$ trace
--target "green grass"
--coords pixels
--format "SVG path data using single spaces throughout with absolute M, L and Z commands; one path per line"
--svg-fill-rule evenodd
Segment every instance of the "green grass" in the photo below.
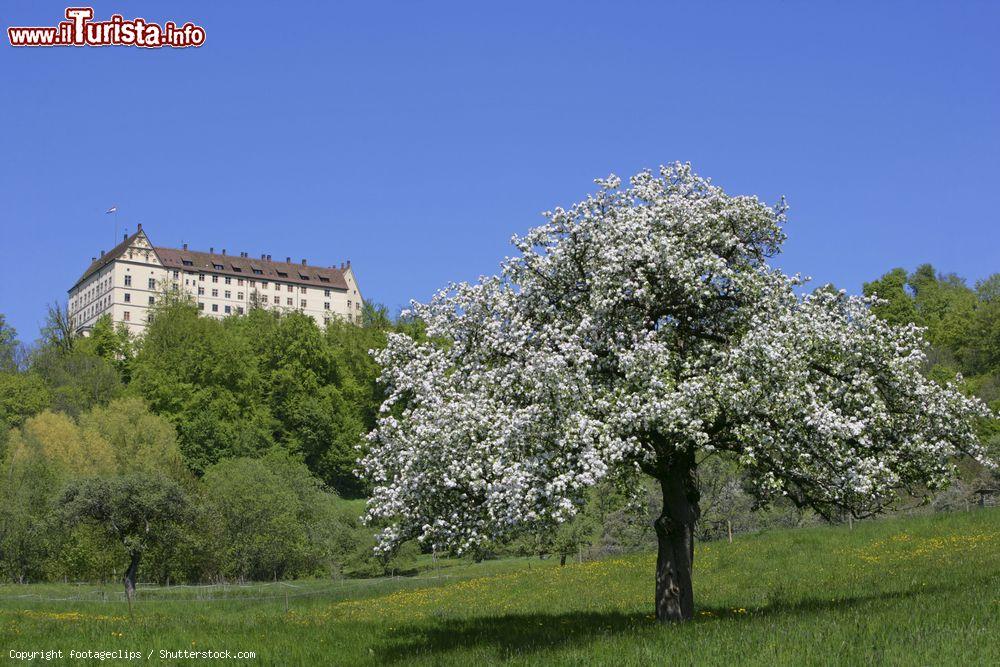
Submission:
M 143 652 L 186 648 L 257 652 L 259 664 L 443 664 L 482 665 L 505 660 L 520 664 L 687 664 L 825 665 L 829 664 L 1000 665 L 1000 509 L 858 524 L 853 531 L 838 527 L 784 531 L 701 545 L 696 553 L 696 621 L 682 626 L 660 627 L 652 620 L 653 555 L 645 554 L 557 567 L 553 560 L 514 559 L 477 564 L 452 562 L 414 578 L 260 585 L 249 587 L 148 589 L 142 593 L 132 620 L 115 587 L 43 585 L 0 586 L 0 646 L 6 661 L 9 649 L 126 649 Z

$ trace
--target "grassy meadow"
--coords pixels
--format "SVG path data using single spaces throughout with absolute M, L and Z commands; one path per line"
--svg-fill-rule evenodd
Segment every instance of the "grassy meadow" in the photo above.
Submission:
M 505 661 L 517 664 L 697 664 L 810 665 L 815 664 L 1000 665 L 1000 508 L 857 524 L 854 529 L 830 527 L 780 531 L 699 545 L 696 555 L 696 622 L 663 628 L 652 620 L 653 554 L 645 554 L 558 566 L 557 559 L 508 559 L 477 564 L 461 561 L 426 562 L 418 576 L 392 579 L 294 582 L 243 586 L 142 588 L 131 619 L 117 586 L 37 584 L 0 586 L 0 646 L 7 662 L 10 650 L 133 650 L 155 662 L 192 664 L 200 661 L 159 660 L 160 649 L 255 651 L 255 664 L 354 665 L 391 663 L 477 665 Z

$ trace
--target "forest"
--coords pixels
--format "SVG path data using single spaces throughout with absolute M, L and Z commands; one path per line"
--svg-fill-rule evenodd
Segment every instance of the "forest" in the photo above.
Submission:
M 354 471 L 385 394 L 370 350 L 382 348 L 390 331 L 422 337 L 421 323 L 406 317 L 390 318 L 386 308 L 367 305 L 362 326 L 335 322 L 324 329 L 304 315 L 256 309 L 221 320 L 199 316 L 194 305 L 164 292 L 145 335 L 136 339 L 102 319 L 87 338 L 73 336 L 61 307 L 52 306 L 38 340 L 26 345 L 0 317 L 0 579 L 12 582 L 106 580 L 177 582 L 273 580 L 310 577 L 370 576 L 407 571 L 419 550 L 414 542 L 379 558 L 372 553 L 374 528 L 360 522 L 367 490 Z M 911 272 L 899 267 L 864 285 L 865 295 L 878 297 L 874 312 L 889 322 L 922 326 L 929 344 L 926 374 L 939 382 L 959 380 L 962 389 L 1000 411 L 1000 273 L 973 284 L 925 264 Z M 608 485 L 596 487 L 586 509 L 551 535 L 528 535 L 475 557 L 501 554 L 575 556 L 632 551 L 649 547 L 656 493 L 634 495 Z M 700 537 L 710 539 L 779 526 L 820 522 L 819 517 L 780 502 L 758 508 L 744 488 L 736 463 L 718 456 L 702 463 Z M 953 487 L 925 502 L 918 491 L 899 511 L 962 509 L 999 485 L 995 474 L 965 462 Z M 981 437 L 996 453 L 1000 439 L 1000 423 L 982 423 Z

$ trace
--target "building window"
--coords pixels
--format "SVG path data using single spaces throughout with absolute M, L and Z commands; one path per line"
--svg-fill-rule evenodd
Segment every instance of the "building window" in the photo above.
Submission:
M 244 282 L 242 278 L 238 278 L 237 281 L 237 285 L 239 286 L 241 286 L 245 283 Z
M 226 276 L 224 280 L 225 280 L 225 284 L 231 284 L 231 280 L 232 280 L 230 276 Z
M 244 310 L 243 307 L 239 307 L 238 305 L 237 309 L 237 313 L 241 315 L 244 314 Z
M 252 287 L 256 287 L 256 280 L 250 280 L 249 282 L 249 286 Z
M 291 298 L 287 298 L 287 305 L 289 306 L 293 306 L 293 299 Z
M 244 292 L 238 292 L 237 295 L 237 299 L 239 300 L 243 300 L 244 298 Z
M 132 282 L 131 281 L 131 275 L 125 275 L 124 278 L 124 284 L 126 287 L 131 286 Z
M 224 268 L 224 266 L 220 264 L 214 264 L 213 262 L 213 268 L 217 270 L 223 270 Z
M 355 308 L 356 310 L 360 310 L 360 301 L 359 301 L 355 303 Z
M 198 304 L 198 308 L 200 311 L 204 311 L 204 306 L 206 305 L 202 302 L 199 302 Z
M 148 288 L 151 289 L 155 289 L 155 279 L 153 278 L 149 278 L 148 281 Z
M 149 306 L 150 305 L 154 305 L 155 303 L 155 298 L 152 296 L 151 295 L 148 299 Z
M 289 292 L 293 292 L 294 290 L 294 289 L 293 285 L 289 285 L 291 284 L 287 285 L 287 291 Z
M 218 312 L 218 304 L 213 303 L 211 306 L 212 313 L 213 312 Z
M 123 313 L 123 317 L 124 321 L 130 321 L 130 312 L 128 311 L 124 311 Z
M 205 279 L 205 274 L 201 273 L 199 275 L 199 281 L 202 281 L 202 283 Z
M 300 301 L 301 307 L 303 309 L 307 307 L 307 303 L 305 299 L 304 299 Z
M 324 295 L 325 297 L 329 297 L 331 296 L 331 292 L 329 289 L 325 289 L 327 290 L 324 290 Z
M 303 286 L 300 288 L 300 292 L 304 294 L 307 293 L 307 287 Z
M 173 278 L 178 281 L 180 273 L 178 270 L 174 270 L 173 273 Z
M 330 323 L 330 317 L 324 317 L 323 320 L 324 321 L 324 325 L 329 325 Z
M 198 295 L 203 295 L 205 294 L 205 290 L 204 287 L 199 286 L 198 289 Z
M 185 266 L 193 266 L 193 262 L 190 260 L 182 260 L 182 264 Z
M 231 307 L 230 305 L 226 305 L 224 308 L 224 310 L 226 314 L 230 314 L 231 312 Z
M 266 281 L 262 281 L 261 285 L 262 289 L 266 289 L 267 288 L 269 283 Z
M 348 300 L 347 303 L 347 307 L 350 309 L 352 305 L 352 304 L 351 300 Z
M 218 296 L 218 289 L 214 289 L 214 287 L 211 292 L 211 296 L 217 298 Z
M 126 303 L 130 303 L 131 301 L 131 294 L 126 292 L 124 295 L 124 302 Z
M 280 305 L 280 298 L 279 296 L 274 296 L 273 298 L 275 306 L 276 305 Z
M 254 267 L 253 272 L 255 275 L 262 275 L 263 273 L 264 272 L 260 269 L 255 268 Z
M 231 297 L 231 291 L 227 290 L 224 292 L 224 296 L 226 299 L 230 299 Z
M 330 302 L 324 302 L 324 309 L 326 310 L 330 310 Z
M 214 283 L 218 283 L 218 277 L 217 275 L 213 275 L 212 278 L 212 282 Z

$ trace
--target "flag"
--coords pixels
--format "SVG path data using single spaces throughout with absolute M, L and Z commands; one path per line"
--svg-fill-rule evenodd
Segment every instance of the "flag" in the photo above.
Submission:
M 106 214 L 116 213 L 117 211 L 117 206 L 112 206 L 108 211 L 107 209 Z

